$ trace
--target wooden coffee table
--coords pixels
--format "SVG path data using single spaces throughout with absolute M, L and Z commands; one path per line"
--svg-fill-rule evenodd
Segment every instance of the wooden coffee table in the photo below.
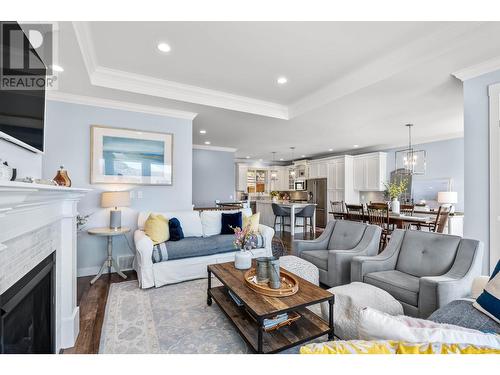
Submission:
M 244 271 L 236 269 L 233 262 L 220 263 L 207 266 L 208 276 L 207 303 L 210 306 L 214 300 L 251 348 L 258 353 L 275 353 L 317 338 L 327 334 L 330 341 L 334 336 L 333 313 L 334 295 L 327 291 L 297 276 L 299 283 L 299 291 L 291 296 L 278 298 L 265 296 L 255 292 L 246 285 L 244 279 Z M 263 325 L 264 320 L 285 312 L 297 312 L 302 316 L 290 325 L 270 332 L 265 331 Z M 305 307 L 317 304 L 325 301 L 329 302 L 329 319 L 328 323 Z M 228 293 L 228 289 L 242 301 L 243 305 L 239 308 Z M 219 287 L 212 287 L 212 274 L 224 285 Z

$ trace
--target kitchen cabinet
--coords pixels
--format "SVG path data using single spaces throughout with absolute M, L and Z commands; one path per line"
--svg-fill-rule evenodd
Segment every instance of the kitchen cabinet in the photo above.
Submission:
M 309 168 L 309 179 L 323 178 L 327 178 L 328 174 L 328 165 L 327 161 L 324 161 L 320 162 L 316 162 L 310 163 Z
M 239 191 L 247 191 L 247 176 L 248 168 L 246 165 L 242 164 L 237 164 L 237 171 L 236 175 L 237 177 L 236 186 L 236 190 Z
M 344 189 L 345 179 L 345 163 L 342 159 L 330 161 L 327 165 L 327 173 L 328 189 Z
M 354 156 L 354 189 L 360 191 L 384 191 L 385 189 L 384 183 L 386 180 L 386 174 L 387 154 L 380 152 Z

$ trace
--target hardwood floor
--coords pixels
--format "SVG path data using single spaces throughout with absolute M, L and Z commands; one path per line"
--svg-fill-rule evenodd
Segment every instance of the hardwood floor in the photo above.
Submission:
M 94 276 L 79 277 L 77 281 L 77 303 L 80 307 L 80 332 L 74 347 L 63 350 L 63 354 L 98 354 L 100 339 L 106 305 L 109 289 L 111 284 L 125 281 L 138 280 L 135 271 L 126 271 L 127 280 L 122 279 L 117 273 L 103 275 L 94 285 L 90 285 L 90 281 Z M 289 232 L 277 232 L 276 236 L 282 240 L 287 254 L 293 254 L 293 240 Z M 317 230 L 316 235 L 299 233 L 295 235 L 295 239 L 314 239 L 322 232 Z
M 104 275 L 91 286 L 90 281 L 94 276 L 79 277 L 77 280 L 77 303 L 80 307 L 80 332 L 74 347 L 64 350 L 63 354 L 97 354 L 99 349 L 99 345 L 106 304 L 110 285 L 116 283 L 133 280 L 138 280 L 135 271 L 124 271 L 128 278 L 125 280 L 115 273 Z

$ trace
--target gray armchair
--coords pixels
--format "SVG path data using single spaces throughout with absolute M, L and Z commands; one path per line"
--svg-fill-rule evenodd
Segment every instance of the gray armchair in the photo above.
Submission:
M 411 230 L 395 230 L 388 245 L 384 251 L 375 257 L 354 257 L 351 266 L 351 281 L 359 281 L 374 285 L 386 291 L 402 303 L 406 315 L 426 318 L 434 311 L 452 301 L 470 295 L 473 279 L 481 274 L 483 251 L 483 246 L 482 242 L 449 235 Z
M 376 255 L 378 251 L 381 232 L 380 227 L 357 222 L 342 220 L 333 220 L 328 223 L 323 233 L 316 240 L 295 240 L 293 244 L 294 254 L 314 264 L 319 268 L 320 282 L 331 287 L 350 283 L 351 259 L 357 255 L 363 255 L 372 256 Z

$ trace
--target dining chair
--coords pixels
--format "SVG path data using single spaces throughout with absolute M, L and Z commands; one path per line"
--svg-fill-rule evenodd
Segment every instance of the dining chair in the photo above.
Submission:
M 346 211 L 347 215 L 347 219 L 351 221 L 364 222 L 365 222 L 364 216 L 365 214 L 364 207 L 363 205 L 353 204 L 345 204 Z
M 367 205 L 369 224 L 380 226 L 382 230 L 379 246 L 379 251 L 383 250 L 387 244 L 391 234 L 392 230 L 390 225 L 389 206 L 387 203 L 375 203 Z
M 330 201 L 331 209 L 332 213 L 333 211 L 333 216 L 335 220 L 342 220 L 344 219 L 344 215 L 343 214 L 345 213 L 344 206 L 344 201 Z
M 415 209 L 415 205 L 413 204 L 400 204 L 400 214 L 404 215 L 405 216 L 413 216 L 414 214 Z M 412 229 L 412 223 L 404 223 L 404 228 L 407 229 Z M 417 228 L 418 230 L 418 225 Z
M 425 224 L 419 224 L 419 229 L 423 228 L 427 228 L 429 232 L 443 233 L 447 223 L 451 209 L 451 206 L 447 205 L 443 205 L 439 207 L 436 217 L 435 221 L 433 223 Z

